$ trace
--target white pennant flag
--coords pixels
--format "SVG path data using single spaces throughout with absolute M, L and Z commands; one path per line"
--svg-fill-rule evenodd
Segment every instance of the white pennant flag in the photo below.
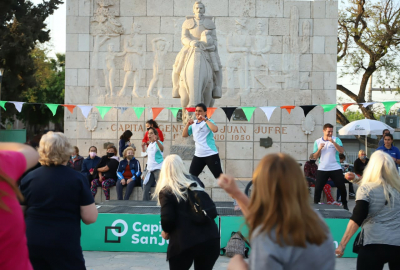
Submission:
M 88 115 L 93 107 L 94 106 L 79 105 L 78 106 L 81 110 L 82 113 L 85 118 L 85 120 L 88 116 Z
M 120 110 L 122 114 L 130 107 L 115 107 L 115 108 Z
M 261 108 L 264 112 L 269 122 L 271 116 L 272 116 L 273 111 L 278 107 L 266 106 L 268 107 L 260 107 L 260 110 Z
M 22 107 L 25 102 L 19 102 L 11 101 L 7 101 L 14 104 L 16 109 L 19 111 L 17 112 L 21 112 L 22 108 Z
M 375 104 L 377 102 L 367 102 L 363 103 L 360 104 L 363 104 L 363 107 L 367 107 L 367 106 Z

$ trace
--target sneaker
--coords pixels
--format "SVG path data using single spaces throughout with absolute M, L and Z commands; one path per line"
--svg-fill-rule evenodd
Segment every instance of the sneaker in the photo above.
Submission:
M 348 211 L 349 211 L 349 209 L 347 205 L 348 204 L 343 204 L 343 209 L 344 209 Z
M 332 205 L 341 206 L 342 206 L 342 203 L 335 201 L 334 202 L 333 200 Z
M 320 202 L 317 204 L 323 205 L 325 203 Z
M 141 152 L 141 157 L 146 157 L 147 155 L 147 153 L 145 152 Z
M 355 194 L 353 193 L 349 193 L 349 198 L 354 199 L 355 199 Z

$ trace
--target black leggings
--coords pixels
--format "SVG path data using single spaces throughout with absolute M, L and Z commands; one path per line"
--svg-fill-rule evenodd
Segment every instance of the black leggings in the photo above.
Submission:
M 220 239 L 212 239 L 200 244 L 196 245 L 169 259 L 170 270 L 189 270 L 194 261 L 194 270 L 212 270 L 215 263 L 219 256 L 220 252 Z
M 396 246 L 381 244 L 370 244 L 360 248 L 359 253 L 357 260 L 357 270 L 362 270 L 366 269 L 371 270 L 382 270 L 384 266 L 387 262 L 389 265 L 389 269 L 394 270 L 400 269 L 400 246 Z
M 330 177 L 335 184 L 335 185 L 340 192 L 343 205 L 347 205 L 347 193 L 346 188 L 344 183 L 345 180 L 342 169 L 337 169 L 339 170 L 329 171 L 323 171 L 317 170 L 316 178 L 316 182 L 314 198 L 314 203 L 319 203 L 321 198 L 321 194 L 325 185 Z
M 206 165 L 207 165 L 210 170 L 216 179 L 217 178 L 224 172 L 222 172 L 221 163 L 220 161 L 219 154 L 209 156 L 205 157 L 200 157 L 194 156 L 192 160 L 192 162 L 189 171 L 190 174 L 195 176 L 198 177 L 203 170 Z

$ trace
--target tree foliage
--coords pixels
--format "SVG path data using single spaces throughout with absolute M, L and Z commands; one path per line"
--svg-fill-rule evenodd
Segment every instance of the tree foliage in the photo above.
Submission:
M 48 0 L 35 6 L 30 0 L 0 0 L 0 67 L 5 69 L 2 85 L 1 94 L 1 99 L 11 101 L 22 101 L 25 92 L 29 89 L 37 86 L 35 74 L 36 70 L 32 56 L 32 52 L 38 43 L 43 43 L 50 40 L 49 32 L 46 28 L 45 19 L 57 9 L 57 5 L 61 4 L 62 0 Z M 3 120 L 10 117 L 17 112 L 14 108 L 5 112 L 3 111 L 1 115 Z
M 22 94 L 23 101 L 31 103 L 45 103 L 62 104 L 64 103 L 65 81 L 65 54 L 56 54 L 56 59 L 46 57 L 47 53 L 46 49 L 36 48 L 31 52 L 31 57 L 34 62 L 35 73 L 34 78 L 36 82 L 36 86 L 29 89 Z M 46 105 L 35 104 L 33 105 L 24 105 L 21 113 L 16 116 L 23 121 L 35 133 L 39 132 L 41 128 L 45 126 L 50 122 L 58 124 L 58 129 L 62 129 L 63 123 L 64 111 L 62 107 L 58 107 L 55 117 Z
M 366 102 L 366 92 L 368 81 L 373 74 L 378 83 L 384 86 L 389 84 L 398 86 L 400 81 L 400 70 L 397 61 L 400 42 L 400 1 L 396 0 L 349 0 L 343 3 L 344 7 L 339 13 L 338 46 L 338 62 L 342 62 L 344 68 L 340 76 L 351 76 L 354 78 L 361 76 L 358 93 L 353 92 L 342 85 L 337 85 L 337 89 L 357 103 L 361 103 Z M 376 119 L 372 110 L 371 106 L 365 108 L 360 104 L 360 109 L 364 117 L 370 119 Z M 337 109 L 337 122 L 343 125 L 349 124 L 349 119 Z M 377 140 L 373 140 L 369 138 L 369 142 L 373 148 L 377 144 Z

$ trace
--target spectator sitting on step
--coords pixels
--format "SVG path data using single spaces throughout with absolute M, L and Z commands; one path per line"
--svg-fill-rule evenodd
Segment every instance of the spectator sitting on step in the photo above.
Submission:
M 133 134 L 132 133 L 130 130 L 126 130 L 120 137 L 119 146 L 119 156 L 122 157 L 123 157 L 123 153 L 124 151 L 127 147 L 131 147 L 135 149 L 137 148 L 130 142 L 130 140 Z
M 134 187 L 141 184 L 141 169 L 139 161 L 134 157 L 135 153 L 135 148 L 129 147 L 124 150 L 123 155 L 124 159 L 120 161 L 118 168 L 117 174 L 118 178 L 116 186 L 117 192 L 117 196 L 118 200 L 123 200 L 123 187 L 126 185 L 127 189 L 125 193 L 124 200 L 128 200 L 133 191 Z
M 358 175 L 358 176 L 362 176 L 363 174 L 363 172 L 369 161 L 369 160 L 366 156 L 366 154 L 364 150 L 360 150 L 358 154 L 358 158 L 355 160 L 354 165 L 354 173 Z
M 82 252 L 80 239 L 81 233 L 81 221 L 86 224 L 90 224 L 96 221 L 98 214 L 93 198 L 87 185 L 87 179 L 83 174 L 66 166 L 72 149 L 67 137 L 61 132 L 48 132 L 42 137 L 38 151 L 40 156 L 39 161 L 42 166 L 26 175 L 21 181 L 20 191 L 25 198 L 26 210 L 26 231 L 30 260 L 34 269 L 85 269 L 85 262 Z M 23 269 L 14 267 L 1 269 Z
M 74 146 L 73 149 L 74 149 L 72 155 L 69 160 L 67 165 L 75 170 L 80 172 L 82 170 L 82 166 L 84 158 L 83 157 L 79 155 L 79 148 L 76 146 Z
M 218 185 L 226 191 L 230 196 L 238 201 L 247 223 L 251 242 L 250 267 L 241 255 L 235 255 L 231 260 L 228 266 L 228 270 L 258 269 L 319 269 L 334 270 L 335 262 L 333 239 L 328 227 L 322 218 L 313 209 L 309 203 L 307 185 L 298 163 L 289 155 L 281 153 L 266 155 L 259 163 L 253 174 L 253 191 L 250 199 L 239 189 L 234 178 L 223 174 L 218 178 Z
M 312 153 L 309 158 L 309 161 L 306 162 L 304 166 L 304 173 L 306 177 L 306 179 L 309 185 L 309 187 L 315 187 L 316 179 L 316 174 L 318 169 L 318 165 L 316 163 L 316 159 L 315 161 L 314 157 Z M 331 186 L 333 183 L 333 181 L 328 181 L 326 185 L 324 186 L 323 191 L 327 199 L 327 204 L 341 206 L 341 204 L 334 200 L 334 199 L 331 194 Z
M 348 172 L 349 167 L 348 163 L 344 162 L 346 161 L 346 157 L 343 153 L 339 154 L 339 157 L 343 172 L 345 173 Z M 344 182 L 349 184 L 349 198 L 355 199 L 355 194 L 353 184 L 346 179 L 345 178 Z M 341 191 L 337 190 L 337 199 L 339 202 L 341 201 L 341 197 L 340 192 Z M 333 183 L 333 181 L 330 182 Z
M 91 186 L 91 183 L 94 179 L 98 179 L 98 173 L 95 169 L 99 163 L 101 159 L 101 158 L 97 156 L 97 149 L 94 145 L 89 148 L 89 156 L 85 159 L 83 161 L 82 168 L 81 172 L 86 176 L 88 180 L 89 186 Z
M 91 191 L 94 198 L 97 192 L 97 187 L 101 186 L 105 194 L 106 200 L 110 200 L 110 188 L 116 185 L 117 177 L 117 170 L 119 165 L 118 156 L 116 156 L 117 150 L 115 146 L 110 144 L 107 148 L 107 155 L 103 156 L 100 161 L 96 168 L 99 174 L 99 179 L 94 179 L 91 184 Z

